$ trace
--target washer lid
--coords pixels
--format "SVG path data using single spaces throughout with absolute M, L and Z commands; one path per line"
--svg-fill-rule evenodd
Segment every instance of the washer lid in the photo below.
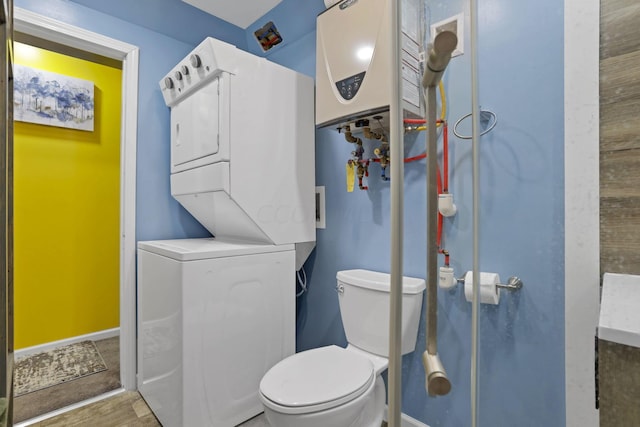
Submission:
M 352 400 L 364 392 L 374 379 L 373 365 L 367 358 L 334 345 L 298 353 L 278 363 L 266 373 L 260 384 L 260 391 L 264 397 L 281 406 L 295 408 L 299 408 L 333 402 L 339 404 Z
M 196 239 L 184 239 L 149 241 L 138 241 L 138 249 L 143 250 L 168 257 L 180 261 L 189 261 L 236 256 L 286 251 L 295 249 L 294 245 L 290 244 L 278 245 L 262 244 L 230 239 L 208 238 L 200 238 Z

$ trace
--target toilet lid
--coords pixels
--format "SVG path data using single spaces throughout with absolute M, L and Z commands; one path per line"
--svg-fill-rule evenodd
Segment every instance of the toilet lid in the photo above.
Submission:
M 328 346 L 298 353 L 278 363 L 266 373 L 260 384 L 260 391 L 263 396 L 278 405 L 292 409 L 320 405 L 325 409 L 353 400 L 364 392 L 374 379 L 374 370 L 371 361 L 360 355 L 336 346 Z

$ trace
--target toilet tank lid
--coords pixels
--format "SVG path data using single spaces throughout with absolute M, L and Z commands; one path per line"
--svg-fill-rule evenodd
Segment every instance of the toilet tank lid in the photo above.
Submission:
M 355 269 L 351 270 L 339 271 L 336 276 L 338 281 L 347 284 L 364 288 L 386 292 L 390 292 L 390 275 L 386 273 L 377 272 L 361 269 Z M 417 294 L 425 290 L 426 285 L 424 279 L 403 276 L 403 294 Z

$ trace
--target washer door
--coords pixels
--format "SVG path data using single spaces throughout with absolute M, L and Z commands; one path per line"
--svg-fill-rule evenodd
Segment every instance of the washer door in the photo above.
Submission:
M 263 397 L 263 403 L 280 412 L 291 413 L 303 413 L 328 409 L 335 407 L 350 401 L 363 394 L 375 379 L 375 373 L 371 361 L 360 355 L 336 346 L 328 346 L 298 353 L 280 362 L 268 371 L 260 383 L 260 391 Z

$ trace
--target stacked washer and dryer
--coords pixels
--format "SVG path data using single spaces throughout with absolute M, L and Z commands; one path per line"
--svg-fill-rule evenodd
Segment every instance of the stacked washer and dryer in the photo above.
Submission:
M 260 379 L 273 365 L 295 352 L 295 273 L 302 265 L 315 245 L 314 84 L 312 79 L 209 37 L 165 76 L 160 84 L 165 102 L 171 109 L 171 195 L 216 237 L 211 238 L 138 242 L 138 389 L 164 426 L 234 426 L 264 411 L 258 396 Z

